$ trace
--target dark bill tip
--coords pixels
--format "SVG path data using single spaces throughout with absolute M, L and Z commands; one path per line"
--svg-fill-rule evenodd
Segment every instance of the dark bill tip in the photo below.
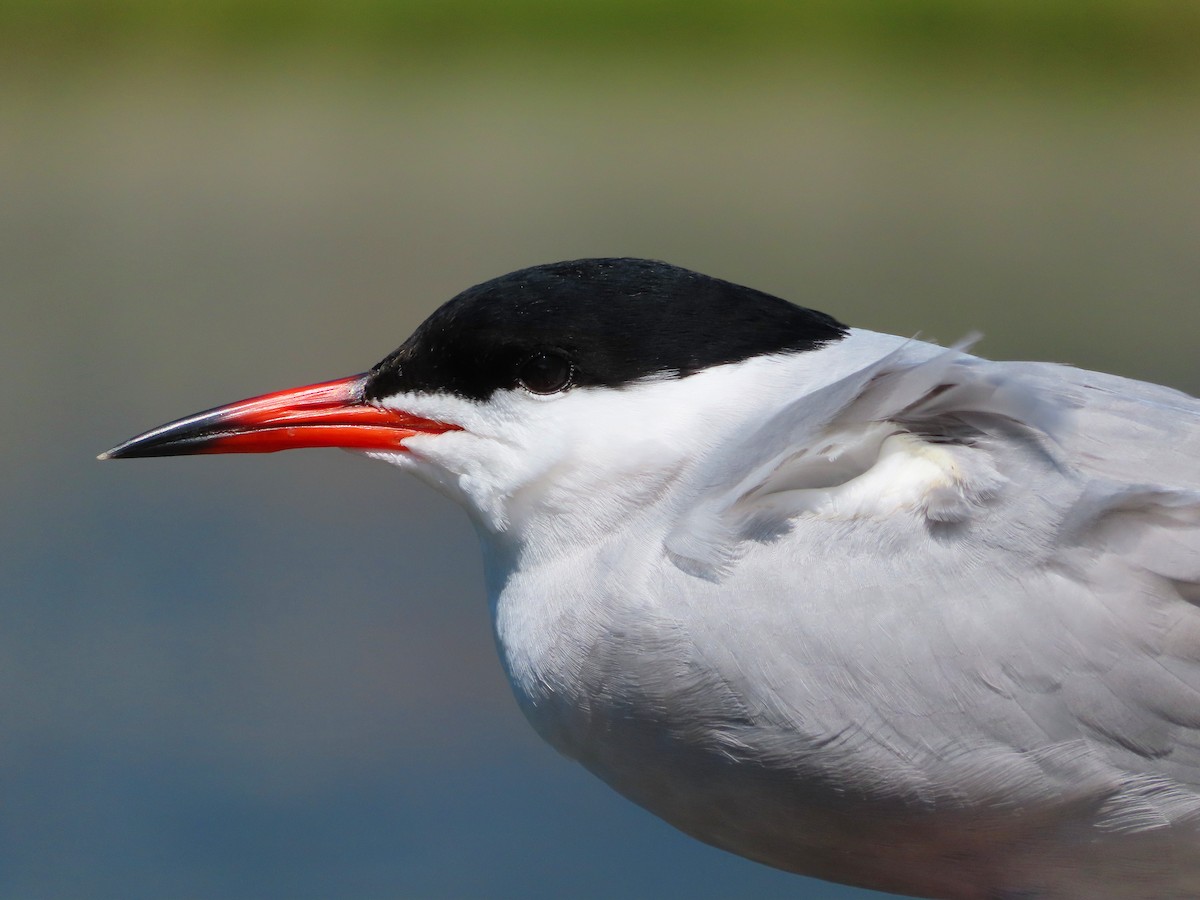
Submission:
M 362 450 L 402 450 L 404 440 L 417 434 L 433 434 L 456 430 L 455 426 L 422 418 L 400 411 L 369 404 L 363 397 L 364 374 L 348 378 L 276 392 L 218 407 L 162 425 L 116 446 L 96 457 L 101 460 L 223 453 L 261 453 L 312 447 L 334 447 Z

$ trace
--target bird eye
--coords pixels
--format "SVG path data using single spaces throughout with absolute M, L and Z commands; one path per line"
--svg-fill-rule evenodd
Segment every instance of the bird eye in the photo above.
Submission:
M 520 385 L 535 394 L 553 394 L 566 389 L 570 384 L 574 368 L 568 358 L 556 352 L 538 351 L 529 356 L 517 368 L 517 380 Z

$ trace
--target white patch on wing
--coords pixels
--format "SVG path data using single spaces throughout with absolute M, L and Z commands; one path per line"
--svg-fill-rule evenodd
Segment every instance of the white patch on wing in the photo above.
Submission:
M 793 471 L 782 473 L 778 483 L 771 479 L 751 495 L 756 516 L 768 511 L 789 516 L 805 514 L 830 518 L 884 517 L 906 510 L 919 512 L 932 521 L 958 521 L 967 517 L 971 509 L 993 495 L 1003 480 L 980 451 L 965 447 L 933 444 L 915 435 L 893 432 L 876 444 L 876 455 L 867 467 L 840 480 L 820 485 L 820 476 L 845 456 L 871 442 L 870 437 L 854 448 L 831 444 L 825 455 L 815 455 L 810 466 L 792 466 Z M 810 486 L 804 484 L 806 475 L 819 482 Z

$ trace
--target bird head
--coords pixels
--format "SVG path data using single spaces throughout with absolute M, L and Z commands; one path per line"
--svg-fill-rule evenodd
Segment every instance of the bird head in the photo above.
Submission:
M 588 259 L 531 267 L 470 288 L 441 306 L 397 349 L 366 373 L 244 400 L 171 422 L 114 447 L 102 459 L 217 453 L 256 453 L 308 447 L 343 447 L 407 468 L 461 502 L 485 531 L 502 534 L 540 510 L 566 515 L 584 505 L 592 531 L 622 515 L 746 420 L 770 396 L 771 362 L 839 342 L 848 330 L 832 318 L 749 288 L 659 262 L 636 259 Z

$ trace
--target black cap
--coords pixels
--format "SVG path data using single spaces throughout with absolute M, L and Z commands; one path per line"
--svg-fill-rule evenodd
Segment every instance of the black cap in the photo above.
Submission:
M 372 369 L 365 385 L 366 397 L 375 399 L 401 392 L 447 392 L 478 401 L 522 384 L 543 393 L 574 386 L 621 387 L 647 377 L 685 377 L 710 367 L 764 355 L 810 351 L 845 337 L 847 328 L 826 314 L 800 307 L 765 293 L 661 262 L 632 258 L 595 258 L 547 264 L 514 272 L 468 289 L 438 308 L 403 345 Z

